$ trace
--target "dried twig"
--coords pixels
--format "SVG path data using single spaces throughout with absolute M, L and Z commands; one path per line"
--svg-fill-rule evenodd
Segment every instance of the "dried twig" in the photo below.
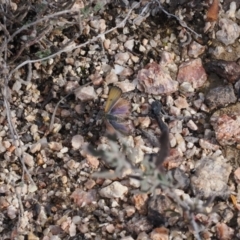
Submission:
M 7 61 L 7 53 L 8 49 L 6 47 L 4 53 L 4 60 L 5 60 L 3 65 L 4 67 L 4 85 L 2 88 L 2 92 L 4 103 L 4 105 L 6 109 L 7 118 L 9 126 L 9 129 L 12 136 L 13 142 L 17 150 L 18 148 L 19 150 L 19 158 L 23 168 L 23 173 L 22 180 L 24 183 L 24 173 L 25 171 L 29 178 L 29 179 L 34 186 L 35 184 L 24 162 L 23 155 L 24 152 L 22 146 L 21 147 L 21 142 L 16 130 L 12 121 L 10 106 L 9 101 L 10 95 L 8 87 L 8 79 L 7 75 L 8 71 L 6 63 Z M 6 35 L 5 37 L 4 35 L 5 40 L 4 43 L 8 42 L 7 41 Z M 5 25 L 6 24 L 6 20 L 4 16 Z
M 7 44 L 13 40 L 15 36 L 19 34 L 21 32 L 31 27 L 32 26 L 34 26 L 41 22 L 46 21 L 52 18 L 62 15 L 70 13 L 78 13 L 78 11 L 76 10 L 66 10 L 45 16 L 35 21 L 25 25 L 20 28 L 9 37 L 6 42 L 3 42 L 0 48 L 0 56 L 4 50 L 7 46 Z
M 39 41 L 40 41 L 41 38 L 45 36 L 48 32 L 52 30 L 53 27 L 51 25 L 46 27 L 42 30 L 42 32 L 37 35 L 36 38 L 35 38 L 31 40 L 30 40 L 23 45 L 16 55 L 11 61 L 12 62 L 13 62 L 20 57 L 20 56 L 24 50 L 24 49 L 28 48 Z
M 160 0 L 157 1 L 157 2 L 159 6 L 159 7 L 167 16 L 175 18 L 179 23 L 181 26 L 185 28 L 192 33 L 196 35 L 195 36 L 198 38 L 202 36 L 201 35 L 194 31 L 192 28 L 188 27 L 186 23 L 175 15 L 168 12 L 163 8 L 160 2 Z

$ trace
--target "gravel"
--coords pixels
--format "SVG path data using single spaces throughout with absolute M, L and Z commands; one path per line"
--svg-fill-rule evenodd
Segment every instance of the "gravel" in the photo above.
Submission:
M 142 1 L 136 5 L 135 1 L 83 1 L 48 2 L 43 4 L 27 1 L 26 5 L 19 1 L 3 4 L 2 8 L 0 45 L 2 86 L 0 106 L 0 151 L 1 155 L 0 174 L 0 239 L 95 239 L 150 240 L 171 239 L 239 239 L 240 181 L 239 159 L 240 153 L 240 106 L 239 99 L 240 69 L 239 59 L 240 53 L 240 6 L 239 1 L 169 1 Z M 160 117 L 169 128 L 170 152 L 163 164 L 161 173 L 154 165 L 161 147 L 167 145 L 161 137 L 161 130 L 151 113 L 151 103 L 158 100 L 162 104 Z M 106 118 L 117 126 L 127 124 L 131 127 L 131 134 L 123 137 L 118 131 L 115 137 L 106 136 Z M 122 90 L 121 96 L 109 95 L 109 90 L 113 84 Z M 125 104 L 131 105 L 131 114 L 126 118 L 124 114 Z M 110 104 L 111 116 L 104 111 L 107 100 Z M 48 17 L 48 15 L 64 10 L 68 13 Z M 27 24 L 37 20 L 34 25 Z M 119 97 L 126 100 L 118 102 Z M 47 57 L 41 61 L 36 59 Z

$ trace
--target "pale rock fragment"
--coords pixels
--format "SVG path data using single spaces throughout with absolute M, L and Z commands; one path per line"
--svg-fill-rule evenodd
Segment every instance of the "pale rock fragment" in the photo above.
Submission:
M 200 144 L 201 148 L 215 151 L 219 149 L 219 145 L 211 143 L 209 140 L 205 139 L 200 139 L 199 142 L 199 146 Z
M 151 122 L 149 117 L 148 116 L 146 117 L 138 117 L 139 123 L 142 129 L 143 128 L 148 128 Z
M 29 238 L 27 239 L 35 240 L 39 240 L 39 237 L 38 237 L 31 232 L 30 232 L 27 237 Z
M 119 240 L 135 240 L 130 236 L 125 236 L 127 237 L 123 237 Z
M 88 87 L 83 87 L 79 89 L 75 92 L 76 97 L 82 101 L 86 101 L 93 100 L 97 98 L 97 95 L 96 94 L 93 86 L 86 86 Z
M 37 116 L 33 115 L 30 114 L 24 118 L 29 122 L 35 121 L 36 117 Z
M 189 48 L 188 53 L 189 57 L 196 58 L 202 54 L 204 53 L 206 47 L 200 44 L 195 41 L 193 41 L 189 46 Z
M 198 100 L 194 100 L 193 103 L 194 106 L 197 110 L 200 109 L 201 105 L 202 105 L 203 101 L 202 99 L 196 99 Z
M 119 43 L 117 39 L 116 38 L 112 38 L 114 39 L 111 39 L 110 50 L 112 51 L 116 51 L 118 49 L 119 45 Z
M 222 30 L 217 31 L 216 33 L 216 37 L 219 41 L 223 43 L 227 46 L 234 43 L 239 36 L 240 32 L 240 28 L 238 25 L 238 24 L 231 20 L 226 18 L 221 18 L 219 21 L 219 25 L 221 29 Z
M 151 240 L 169 240 L 169 230 L 167 228 L 163 227 L 158 227 L 160 228 L 155 228 L 150 234 L 150 236 Z
M 233 0 L 230 4 L 230 5 L 229 9 L 226 13 L 229 19 L 230 18 L 235 19 L 235 15 L 237 7 L 236 4 L 235 0 L 234 2 Z
M 134 73 L 132 69 L 128 67 L 127 67 L 123 68 L 123 70 L 118 74 L 122 77 L 128 77 L 132 75 Z
M 32 193 L 38 190 L 37 186 L 33 183 L 32 183 L 30 184 L 29 184 L 28 188 L 28 192 L 31 193 Z
M 135 212 L 136 211 L 135 207 L 131 206 L 126 206 L 124 209 L 126 213 L 126 214 L 128 217 L 132 216 Z
M 218 222 L 216 225 L 216 232 L 219 240 L 222 240 L 233 239 L 234 235 L 234 231 L 235 229 L 229 227 L 226 223 L 222 223 Z
M 212 54 L 215 58 L 219 59 L 221 55 L 225 52 L 225 48 L 222 46 L 216 46 L 216 48 L 212 49 L 211 54 L 212 52 Z
M 114 70 L 112 70 L 106 75 L 105 80 L 107 84 L 109 84 L 113 83 L 118 82 L 118 78 L 117 75 Z
M 239 185 L 240 181 L 240 167 L 239 167 L 234 171 L 234 175 L 235 179 Z
M 114 71 L 116 75 L 118 75 L 122 73 L 122 72 L 125 68 L 124 67 L 117 64 L 115 64 L 114 67 Z
M 75 224 L 80 224 L 81 222 L 81 217 L 77 215 L 72 217 L 72 222 Z
M 181 109 L 174 106 L 170 106 L 170 107 L 169 111 L 170 115 L 176 116 L 179 116 L 181 112 Z
M 41 143 L 37 142 L 38 143 L 33 144 L 30 149 L 30 152 L 33 153 L 40 151 L 41 147 Z
M 211 124 L 212 124 L 215 131 L 217 141 L 223 146 L 228 145 L 239 144 L 240 142 L 240 116 L 238 115 L 229 114 L 224 114 L 220 115 L 216 112 L 211 118 Z
M 102 33 L 104 32 L 106 28 L 106 24 L 104 19 L 96 19 L 98 20 L 94 20 L 90 21 L 90 26 L 96 29 L 101 33 Z
M 124 186 L 119 182 L 116 181 L 107 186 L 103 188 L 99 191 L 99 193 L 101 197 L 112 198 L 123 198 L 125 193 L 129 192 L 128 191 L 128 188 L 125 186 Z
M 60 151 L 62 148 L 62 143 L 56 142 L 52 142 L 48 143 L 49 148 L 54 151 Z
M 194 120 L 190 120 L 187 122 L 187 126 L 192 130 L 195 131 L 199 128 L 198 127 L 193 121 Z
M 138 235 L 137 240 L 149 240 L 149 237 L 147 233 L 143 232 L 142 232 Z
M 76 234 L 76 226 L 72 221 L 69 227 L 69 233 L 70 237 L 74 237 Z
M 177 143 L 176 139 L 172 133 L 169 133 L 169 140 L 171 148 L 175 147 Z
M 23 155 L 23 157 L 25 164 L 29 166 L 29 167 L 33 167 L 34 165 L 34 161 L 33 156 L 25 152 Z
M 196 194 L 199 198 L 203 198 L 205 199 L 211 197 L 220 197 L 224 199 L 228 198 L 230 191 L 228 187 L 228 179 L 232 169 L 232 166 L 222 157 L 210 158 L 212 157 L 203 157 L 202 159 L 197 161 L 195 167 L 195 172 L 193 176 L 192 174 L 191 181 L 191 186 L 193 190 L 194 194 Z
M 141 184 L 141 183 L 138 179 L 130 178 L 129 181 L 130 186 L 134 187 L 135 188 L 139 188 Z
M 17 79 L 13 85 L 12 90 L 13 91 L 19 92 L 22 86 L 21 82 L 18 80 Z
M 147 212 L 147 202 L 149 198 L 148 194 L 144 193 L 137 193 L 133 195 L 133 200 L 135 207 L 139 212 L 139 213 L 143 214 L 146 214 Z
M 70 116 L 71 114 L 71 112 L 70 111 L 66 109 L 62 109 L 60 115 L 61 113 L 61 117 L 66 118 Z
M 129 59 L 130 57 L 129 53 L 127 52 L 123 52 L 125 53 L 119 52 L 121 53 L 117 53 L 115 56 L 115 63 L 121 65 L 125 65 Z
M 99 161 L 96 157 L 89 154 L 86 154 L 86 158 L 87 162 L 91 167 L 96 169 L 96 167 L 97 169 L 99 165 Z
M 181 92 L 186 93 L 190 93 L 194 92 L 194 88 L 193 88 L 191 83 L 187 82 L 183 82 L 182 85 L 181 83 L 179 88 Z
M 112 224 L 108 224 L 106 227 L 107 232 L 112 234 L 112 232 L 113 234 L 115 230 L 115 226 Z
M 82 145 L 84 141 L 83 137 L 80 135 L 77 135 L 73 136 L 73 137 L 71 142 L 74 149 L 79 149 Z
M 121 88 L 124 93 L 127 92 L 133 91 L 135 89 L 136 85 L 135 83 L 131 82 L 128 81 L 130 80 L 126 80 L 119 82 L 115 85 Z
M 103 79 L 100 73 L 98 71 L 96 72 L 95 73 L 90 75 L 89 77 L 93 83 L 94 86 L 98 86 L 102 84 L 103 80 Z
M 62 176 L 61 180 L 63 184 L 65 184 L 69 181 L 68 180 L 67 176 Z
M 10 205 L 7 209 L 7 214 L 10 219 L 12 219 L 16 218 L 16 217 L 18 213 L 18 211 L 14 206 Z
M 65 61 L 67 64 L 74 65 L 75 60 L 73 59 L 75 58 L 69 57 L 65 59 Z
M 130 151 L 127 155 L 131 161 L 135 164 L 142 162 L 144 158 L 144 153 L 142 149 L 143 148 L 138 147 L 135 147 L 131 153 Z
M 0 144 L 0 153 L 2 153 L 6 151 L 6 149 L 3 145 L 1 141 Z
M 186 98 L 179 96 L 174 102 L 175 106 L 180 109 L 187 108 L 189 107 L 189 105 L 186 99 Z
M 105 39 L 103 43 L 105 49 L 108 50 L 110 47 L 111 42 L 110 39 Z
M 90 190 L 91 189 L 96 185 L 96 182 L 92 179 L 88 179 L 87 182 L 84 183 L 84 186 L 88 189 Z
M 176 133 L 175 136 L 178 146 L 179 150 L 180 148 L 182 152 L 185 152 L 186 150 L 186 143 L 184 139 L 180 133 Z
M 71 195 L 70 198 L 72 198 L 75 204 L 79 206 L 80 208 L 85 206 L 86 205 L 93 204 L 91 203 L 96 202 L 96 192 L 95 190 L 91 190 L 87 191 L 87 192 L 77 188 Z
M 131 40 L 127 40 L 124 45 L 124 47 L 131 51 L 133 50 L 134 44 L 134 39 L 129 39 Z

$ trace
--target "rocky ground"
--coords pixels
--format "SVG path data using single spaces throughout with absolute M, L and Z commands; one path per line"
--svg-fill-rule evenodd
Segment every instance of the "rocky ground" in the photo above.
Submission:
M 190 0 L 94 1 L 14 1 L 10 2 L 1 1 L 0 28 L 1 79 L 0 152 L 1 157 L 0 172 L 0 239 L 42 239 L 46 240 L 75 239 L 167 240 L 194 239 L 240 239 L 240 184 L 240 169 L 239 165 L 240 151 L 240 104 L 238 100 L 240 93 L 240 1 Z M 131 113 L 121 124 L 128 123 L 129 131 L 126 135 L 117 134 L 117 140 L 107 135 L 104 110 L 111 86 L 118 86 L 123 92 L 122 97 L 126 106 L 131 106 Z M 151 113 L 151 104 L 159 100 L 162 105 L 161 117 L 168 126 L 170 151 L 161 168 L 156 167 L 155 159 L 161 149 L 168 145 L 165 138 L 160 138 L 162 133 L 155 118 Z

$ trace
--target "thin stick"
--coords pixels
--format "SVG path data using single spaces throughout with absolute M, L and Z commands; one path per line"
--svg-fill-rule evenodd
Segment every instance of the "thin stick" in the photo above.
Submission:
M 53 126 L 55 118 L 56 113 L 59 105 L 62 101 L 72 94 L 80 89 L 80 88 L 90 85 L 91 82 L 87 83 L 86 84 L 75 89 L 69 93 L 60 100 L 59 100 L 54 109 L 51 119 L 49 128 L 49 132 L 51 132 L 53 130 Z
M 168 12 L 163 8 L 159 0 L 157 1 L 160 8 L 166 15 L 174 18 L 178 21 L 181 26 L 185 28 L 189 31 L 196 35 L 197 37 L 201 37 L 201 35 L 199 34 L 189 27 L 188 27 L 186 23 L 175 15 Z
M 12 41 L 14 37 L 24 30 L 28 29 L 30 27 L 42 22 L 46 20 L 49 20 L 50 18 L 54 18 L 54 17 L 68 13 L 78 13 L 78 11 L 76 10 L 66 10 L 62 11 L 52 14 L 46 16 L 31 23 L 27 24 L 23 26 L 11 35 L 9 39 L 8 37 L 8 40 L 1 45 L 0 50 L 0 56 L 3 50 L 7 45 L 10 41 Z

